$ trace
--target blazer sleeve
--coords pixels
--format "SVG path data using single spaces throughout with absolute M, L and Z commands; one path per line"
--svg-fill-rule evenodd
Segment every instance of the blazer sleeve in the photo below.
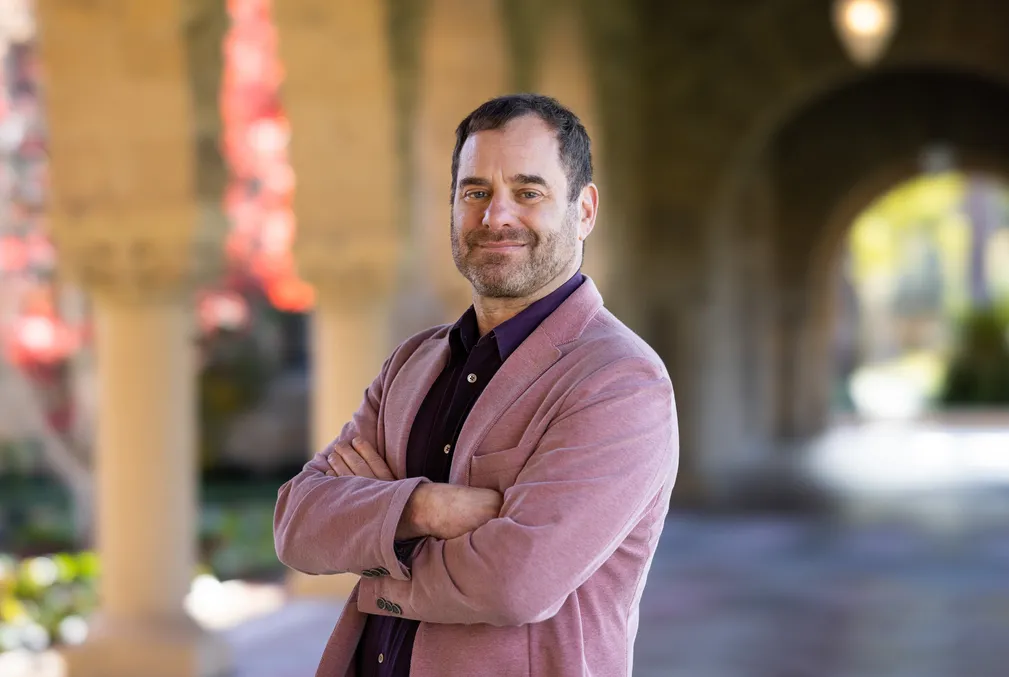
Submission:
M 274 538 L 277 555 L 282 563 L 293 569 L 310 574 L 357 573 L 382 567 L 394 578 L 408 578 L 408 568 L 397 558 L 394 546 L 395 532 L 404 507 L 417 485 L 428 480 L 416 478 L 391 482 L 359 477 L 332 477 L 325 474 L 329 467 L 327 455 L 336 444 L 348 442 L 358 435 L 368 441 L 384 456 L 385 451 L 377 442 L 379 404 L 382 400 L 384 383 L 389 371 L 391 357 L 383 366 L 381 373 L 367 389 L 361 406 L 327 449 L 316 454 L 295 477 L 280 487 L 274 517 Z
M 509 627 L 543 621 L 555 615 L 568 597 L 606 561 L 657 500 L 667 499 L 677 467 L 678 449 L 672 386 L 661 365 L 637 357 L 618 360 L 585 379 L 571 394 L 560 415 L 550 425 L 512 487 L 506 490 L 501 515 L 468 534 L 447 541 L 428 538 L 420 545 L 411 562 L 412 579 L 363 579 L 357 603 L 360 612 L 397 615 L 432 623 L 484 623 Z

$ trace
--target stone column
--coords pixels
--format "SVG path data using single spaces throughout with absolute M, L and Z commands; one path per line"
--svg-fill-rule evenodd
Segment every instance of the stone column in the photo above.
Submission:
M 451 257 L 450 226 L 451 155 L 454 145 L 456 127 L 467 114 L 486 100 L 506 92 L 508 67 L 500 10 L 496 1 L 474 3 L 463 0 L 430 0 L 421 45 L 421 66 L 418 113 L 413 135 L 415 167 L 413 189 L 412 255 L 421 258 L 414 293 L 436 296 L 441 308 L 439 316 L 430 319 L 434 322 L 453 322 L 471 302 L 471 287 L 457 270 Z
M 606 175 L 606 156 L 596 108 L 596 93 L 590 70 L 589 56 L 585 47 L 586 34 L 583 18 L 574 0 L 563 0 L 550 12 L 541 50 L 543 62 L 539 74 L 536 91 L 554 97 L 577 114 L 588 131 L 592 141 L 595 181 L 600 189 L 600 211 L 594 231 L 586 243 L 583 271 L 593 278 L 605 298 L 610 286 L 609 278 L 615 237 L 626 225 L 617 208 L 615 191 L 610 191 Z
M 70 677 L 126 677 L 138 674 L 169 677 L 225 675 L 230 662 L 224 643 L 200 629 L 184 612 L 182 604 L 193 576 L 196 557 L 197 498 L 195 444 L 195 359 L 189 311 L 178 295 L 117 295 L 101 289 L 94 296 L 100 409 L 95 467 L 97 478 L 97 539 L 102 568 L 101 607 L 86 644 L 66 653 Z
M 765 161 L 756 167 L 743 198 L 738 234 L 741 249 L 740 266 L 740 311 L 743 322 L 743 361 L 748 434 L 757 456 L 764 458 L 775 455 L 775 414 L 777 403 L 777 361 L 779 356 L 775 348 L 775 322 L 777 311 L 777 289 L 775 283 L 774 223 L 775 211 L 772 172 Z
M 715 217 L 707 231 L 711 236 L 710 285 L 713 291 L 709 314 L 713 322 L 705 331 L 710 352 L 706 374 L 710 399 L 701 408 L 707 414 L 706 471 L 711 498 L 722 504 L 743 504 L 766 492 L 767 480 L 780 475 L 782 464 L 774 444 L 773 420 L 775 403 L 773 327 L 775 303 L 773 248 L 773 191 L 766 159 L 748 158 L 741 161 L 728 173 L 715 205 Z
M 794 284 L 783 293 L 784 302 L 779 327 L 781 351 L 782 384 L 779 423 L 779 432 L 782 438 L 799 446 L 823 431 L 829 422 L 831 398 L 832 360 L 832 321 L 836 303 L 836 294 L 813 281 Z M 810 277 L 830 278 L 823 275 Z
M 151 0 L 126 9 L 107 3 L 74 4 L 43 0 L 38 5 L 49 120 L 52 182 L 51 223 L 64 273 L 75 278 L 93 296 L 100 401 L 95 468 L 97 480 L 97 545 L 102 567 L 99 608 L 86 644 L 65 652 L 69 677 L 203 677 L 227 673 L 230 661 L 223 642 L 199 629 L 182 607 L 195 568 L 196 495 L 194 354 L 185 293 L 194 266 L 193 245 L 199 235 L 193 193 L 193 126 L 175 1 Z
M 281 56 L 287 75 L 283 88 L 283 102 L 292 125 L 291 158 L 297 181 L 295 204 L 298 234 L 294 247 L 300 273 L 315 286 L 317 296 L 312 330 L 313 372 L 312 438 L 316 452 L 335 438 L 361 402 L 364 391 L 377 374 L 392 346 L 387 338 L 391 290 L 399 255 L 395 221 L 398 203 L 408 191 L 398 183 L 395 165 L 392 89 L 385 4 L 378 2 L 343 3 L 321 0 L 275 4 Z M 292 574 L 289 585 L 294 594 L 345 598 L 358 578 L 351 575 L 316 577 Z

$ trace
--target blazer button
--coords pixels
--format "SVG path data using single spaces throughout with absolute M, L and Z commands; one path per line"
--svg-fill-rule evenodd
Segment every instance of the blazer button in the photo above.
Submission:
M 384 598 L 378 598 L 377 602 L 376 603 L 377 607 L 381 610 L 391 610 L 392 609 L 388 609 L 387 604 L 388 604 Z
M 375 570 L 371 569 L 367 569 L 369 570 L 362 571 L 361 575 L 367 578 L 371 578 L 376 577 L 377 574 Z
M 395 614 L 400 615 L 402 614 L 402 608 L 397 604 L 392 604 L 390 609 L 387 602 L 387 610 L 388 610 Z
M 374 573 L 378 576 L 386 576 L 391 575 L 389 571 L 383 567 L 379 567 L 375 569 L 374 568 Z

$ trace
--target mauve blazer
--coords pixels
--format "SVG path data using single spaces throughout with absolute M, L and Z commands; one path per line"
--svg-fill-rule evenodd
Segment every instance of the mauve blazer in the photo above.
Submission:
M 397 561 L 393 538 L 405 503 L 422 478 L 381 481 L 363 477 L 328 477 L 324 451 L 279 490 L 274 527 L 277 555 L 287 566 L 309 574 L 366 573 L 351 596 L 325 648 L 316 677 L 354 677 L 353 658 L 368 614 L 400 615 L 421 621 L 413 650 L 411 675 L 422 677 L 505 677 L 630 676 L 641 594 L 667 511 L 678 462 L 678 439 L 672 387 L 664 365 L 650 347 L 608 312 L 589 278 L 519 346 L 498 371 L 475 404 L 457 440 L 450 482 L 499 490 L 505 496 L 500 516 L 466 535 L 446 541 L 426 537 L 415 549 L 408 567 Z M 382 453 L 396 477 L 404 478 L 408 434 L 421 403 L 449 357 L 448 325 L 410 337 L 392 353 L 337 442 L 363 436 Z

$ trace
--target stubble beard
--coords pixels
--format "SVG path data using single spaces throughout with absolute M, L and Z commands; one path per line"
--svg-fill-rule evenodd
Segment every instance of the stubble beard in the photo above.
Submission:
M 489 238 L 484 230 L 477 230 L 468 234 L 464 252 L 453 219 L 451 225 L 452 253 L 457 269 L 471 284 L 478 295 L 487 298 L 522 298 L 531 295 L 562 273 L 577 254 L 577 212 L 573 205 L 565 213 L 563 228 L 557 231 L 539 234 L 523 229 L 497 233 Z M 496 241 L 520 241 L 525 244 L 524 251 L 517 254 L 489 252 L 481 249 L 478 245 Z

